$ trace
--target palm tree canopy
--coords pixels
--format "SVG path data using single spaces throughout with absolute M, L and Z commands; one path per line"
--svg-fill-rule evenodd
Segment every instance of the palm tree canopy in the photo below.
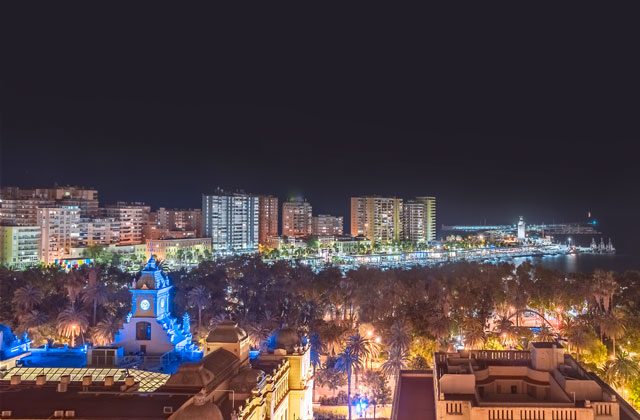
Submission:
M 210 293 L 206 287 L 202 285 L 199 285 L 189 291 L 187 296 L 189 304 L 193 307 L 196 307 L 200 309 L 204 309 L 210 302 Z
M 20 309 L 25 310 L 29 310 L 33 308 L 37 305 L 42 302 L 44 296 L 41 290 L 35 286 L 31 284 L 27 284 L 17 289 L 16 288 L 13 298 L 13 303 Z
M 70 337 L 73 335 L 77 335 L 87 330 L 89 324 L 88 319 L 86 314 L 74 304 L 72 304 L 58 315 L 57 320 L 59 333 L 63 336 Z

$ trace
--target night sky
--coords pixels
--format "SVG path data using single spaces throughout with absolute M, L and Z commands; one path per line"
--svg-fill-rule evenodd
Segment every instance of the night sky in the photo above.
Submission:
M 439 223 L 512 223 L 520 214 L 530 221 L 582 221 L 589 209 L 601 220 L 605 231 L 623 252 L 640 254 L 638 235 L 639 196 L 638 147 L 640 121 L 637 25 L 621 10 L 614 19 L 594 9 L 587 17 L 574 10 L 514 11 L 510 19 L 491 11 L 346 10 L 305 11 L 236 13 L 208 10 L 124 10 L 52 9 L 8 10 L 5 3 L 0 11 L 3 49 L 0 70 L 1 185 L 79 184 L 98 188 L 103 202 L 122 200 L 146 201 L 153 206 L 200 207 L 200 195 L 217 187 L 286 196 L 303 195 L 313 203 L 315 213 L 343 214 L 348 223 L 348 197 L 361 194 L 438 196 Z

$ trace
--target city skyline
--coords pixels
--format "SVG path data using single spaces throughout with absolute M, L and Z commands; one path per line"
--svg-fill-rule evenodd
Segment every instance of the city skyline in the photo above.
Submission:
M 326 33 L 320 22 L 296 26 L 299 38 L 272 31 L 273 24 L 249 38 L 207 36 L 234 30 L 220 25 L 198 34 L 197 25 L 176 22 L 177 33 L 169 35 L 151 22 L 152 39 L 139 38 L 138 25 L 131 22 L 106 38 L 111 23 L 107 13 L 86 26 L 70 14 L 57 20 L 31 19 L 30 37 L 19 37 L 8 50 L 0 82 L 0 185 L 82 184 L 98 187 L 105 202 L 142 200 L 156 207 L 198 207 L 202 195 L 220 187 L 280 197 L 305 196 L 319 213 L 348 216 L 349 197 L 371 195 L 413 197 L 430 194 L 439 198 L 441 223 L 503 223 L 520 215 L 534 221 L 575 221 L 590 210 L 602 219 L 603 228 L 618 241 L 621 251 L 640 255 L 640 246 L 632 239 L 640 233 L 632 221 L 638 206 L 635 144 L 639 138 L 634 116 L 639 114 L 633 88 L 635 71 L 625 60 L 628 56 L 623 25 L 592 34 L 593 26 L 581 24 L 582 43 L 562 44 L 566 30 L 557 21 L 541 34 L 534 18 L 508 30 L 528 34 L 524 42 L 484 32 L 485 24 L 468 15 L 459 22 L 474 37 L 440 37 L 452 28 L 416 22 L 417 34 L 408 34 L 406 25 L 364 25 L 362 43 L 352 37 L 351 26 L 343 22 L 319 40 L 314 33 Z M 68 18 L 81 25 L 84 37 L 71 30 L 57 31 Z M 598 54 L 608 59 L 591 61 Z M 159 65 L 156 57 L 168 57 Z

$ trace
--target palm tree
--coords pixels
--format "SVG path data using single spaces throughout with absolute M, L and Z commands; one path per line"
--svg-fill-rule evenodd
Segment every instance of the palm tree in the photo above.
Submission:
M 579 360 L 581 354 L 581 350 L 588 346 L 591 341 L 590 333 L 587 326 L 578 324 L 576 324 L 572 329 L 567 331 L 566 337 L 570 345 L 572 345 L 576 350 L 577 359 Z
M 48 321 L 48 317 L 46 313 L 42 311 L 39 311 L 35 309 L 20 317 L 21 326 L 25 331 L 30 332 L 31 329 L 36 328 L 44 324 Z
M 388 359 L 382 364 L 381 370 L 385 375 L 393 377 L 395 382 L 397 381 L 400 371 L 407 366 L 408 358 L 408 353 L 395 348 L 391 348 L 388 355 Z
M 351 420 L 352 419 L 351 396 L 351 374 L 354 370 L 358 370 L 362 367 L 361 360 L 350 347 L 346 347 L 342 353 L 338 357 L 336 361 L 335 367 L 337 370 L 345 373 L 347 377 L 347 389 L 348 415 L 348 419 Z
M 313 371 L 315 377 L 315 372 L 317 368 L 321 366 L 321 359 L 320 357 L 323 352 L 324 354 L 324 346 L 321 340 L 320 335 L 316 332 L 312 332 L 309 337 L 310 351 L 310 359 Z
M 92 305 L 93 316 L 92 319 L 92 325 L 96 325 L 97 306 L 105 304 L 109 301 L 109 292 L 106 286 L 102 282 L 97 281 L 93 282 L 90 282 L 84 291 L 81 298 L 83 303 Z
M 428 328 L 431 335 L 439 342 L 446 342 L 449 337 L 450 333 L 451 325 L 450 319 L 442 313 L 439 313 L 429 318 Z
M 198 328 L 202 327 L 202 311 L 210 302 L 210 294 L 207 288 L 203 285 L 199 285 L 189 291 L 187 296 L 188 298 L 189 305 L 193 307 L 197 307 L 198 311 Z
M 614 293 L 618 290 L 618 285 L 615 279 L 614 273 L 610 271 L 606 272 L 602 270 L 596 270 L 593 275 L 590 289 L 597 308 L 598 309 L 605 313 L 609 311 Z
M 465 347 L 468 349 L 479 349 L 483 347 L 487 337 L 485 333 L 484 328 L 483 322 L 476 318 L 470 318 L 463 321 L 462 330 L 463 330 Z
M 605 374 L 608 382 L 619 388 L 624 390 L 630 382 L 636 378 L 640 377 L 640 365 L 637 360 L 631 357 L 629 353 L 623 350 L 621 350 L 615 359 L 609 362 L 606 368 Z
M 365 360 L 370 358 L 372 354 L 372 341 L 369 339 L 364 337 L 358 333 L 350 336 L 347 340 L 347 347 L 349 347 L 355 358 L 359 359 L 359 364 L 362 368 Z M 354 370 L 355 377 L 355 381 L 356 389 L 358 386 L 358 379 L 359 369 Z
M 92 331 L 92 337 L 96 344 L 101 345 L 107 345 L 113 343 L 115 335 L 119 330 L 121 323 L 120 321 L 113 317 L 108 317 L 98 322 Z
M 29 311 L 37 305 L 42 302 L 44 296 L 40 289 L 31 284 L 27 284 L 15 290 L 13 298 L 13 303 L 17 306 L 19 310 L 25 311 Z
M 397 351 L 399 353 L 403 353 L 408 351 L 410 343 L 410 338 L 408 330 L 402 322 L 398 320 L 394 322 L 389 330 L 388 335 L 385 341 L 390 349 Z
M 71 338 L 71 346 L 75 348 L 75 337 L 86 331 L 88 327 L 88 320 L 85 313 L 80 310 L 75 304 L 72 304 L 60 313 L 57 319 L 58 327 L 58 331 L 60 335 Z
M 83 288 L 85 284 L 85 280 L 79 271 L 72 271 L 67 274 L 64 280 L 64 286 L 67 290 L 68 297 L 71 302 L 75 302 L 79 292 Z
M 626 330 L 622 316 L 619 311 L 613 311 L 603 317 L 600 323 L 600 330 L 602 334 L 606 336 L 612 340 L 613 356 L 614 360 L 616 357 L 616 340 L 622 338 Z

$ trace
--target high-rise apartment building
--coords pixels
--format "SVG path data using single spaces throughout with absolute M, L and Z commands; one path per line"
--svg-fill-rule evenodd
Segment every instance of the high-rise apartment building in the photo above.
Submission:
M 144 242 L 143 231 L 144 227 L 147 225 L 150 211 L 150 207 L 140 203 L 131 203 L 119 202 L 101 209 L 104 216 L 108 218 L 113 218 L 120 223 L 120 239 L 119 244 L 126 245 L 140 244 Z
M 0 226 L 0 264 L 17 269 L 24 269 L 30 266 L 36 265 L 40 263 L 41 241 L 41 230 L 39 226 Z
M 436 210 L 436 197 L 432 196 L 422 196 L 416 198 L 416 201 L 424 203 L 425 207 L 425 225 L 426 241 L 429 242 L 435 241 L 437 239 Z
M 197 238 L 202 236 L 202 209 L 168 209 L 160 207 L 157 212 L 157 226 L 161 229 L 171 231 L 194 231 Z
M 240 193 L 233 194 L 218 191 L 213 195 L 203 195 L 202 208 L 204 231 L 204 236 L 212 238 L 212 246 L 214 251 L 238 252 L 253 252 L 258 248 L 259 216 L 259 200 L 257 196 Z
M 374 243 L 379 242 L 384 242 L 388 243 L 402 239 L 402 222 L 401 224 L 403 202 L 402 199 L 391 197 L 384 197 L 371 196 L 367 197 L 351 197 L 351 232 L 352 236 L 363 236 L 369 239 Z
M 120 230 L 121 222 L 113 218 L 94 218 L 92 219 L 81 219 L 78 246 L 82 247 L 97 246 L 105 246 L 120 244 Z
M 70 250 L 78 245 L 80 234 L 80 209 L 76 206 L 58 206 L 60 207 L 38 208 L 38 225 L 41 230 L 41 244 L 40 251 L 42 261 L 46 263 L 53 263 L 58 259 L 66 258 L 70 254 Z
M 0 191 L 0 221 L 14 225 L 33 225 L 36 221 L 38 207 L 65 206 L 78 206 L 82 217 L 95 217 L 98 213 L 98 190 L 74 186 L 60 187 L 56 186 L 51 188 L 33 188 L 3 187 Z
M 343 217 L 339 216 L 323 215 L 313 216 L 312 223 L 312 233 L 317 236 L 339 236 L 343 235 Z
M 278 236 L 278 198 L 274 196 L 259 196 L 259 243 L 262 245 L 266 245 L 268 241 L 268 238 Z
M 302 237 L 312 235 L 312 205 L 304 199 L 296 198 L 283 203 L 282 212 L 282 221 L 283 227 L 282 232 L 283 236 L 290 237 Z
M 23 199 L 11 198 L 3 198 L 0 198 L 0 224 L 14 226 L 30 226 L 37 225 L 38 215 L 38 208 L 43 208 L 55 206 L 55 201 L 47 198 L 27 198 Z
M 426 205 L 422 202 L 415 200 L 408 200 L 403 203 L 403 215 L 402 219 L 403 227 L 403 240 L 417 244 L 426 242 Z

